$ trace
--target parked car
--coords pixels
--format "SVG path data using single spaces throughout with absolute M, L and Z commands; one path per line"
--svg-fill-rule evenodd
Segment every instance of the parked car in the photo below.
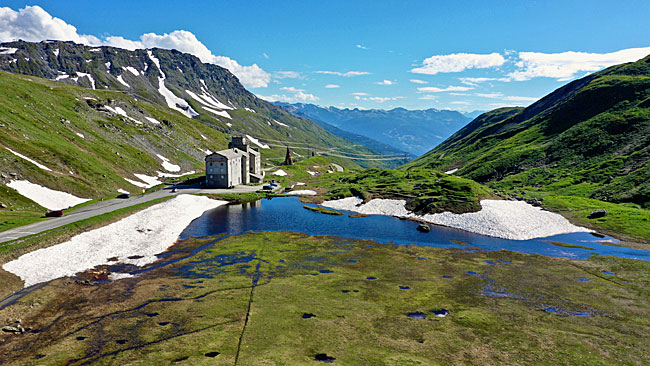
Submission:
M 126 199 L 130 198 L 130 193 L 123 193 L 119 195 L 116 197 L 122 199 Z
M 273 187 L 270 185 L 265 185 L 261 188 L 264 190 L 268 190 L 269 191 L 273 190 Z
M 63 215 L 63 210 L 53 210 L 51 211 L 47 211 L 45 215 L 47 217 L 62 217 Z

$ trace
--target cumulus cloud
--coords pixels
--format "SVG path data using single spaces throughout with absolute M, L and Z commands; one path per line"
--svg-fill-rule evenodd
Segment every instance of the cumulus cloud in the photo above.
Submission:
M 324 87 L 330 89 L 336 88 L 339 88 L 340 86 L 341 85 L 333 84 L 329 84 Z
M 273 73 L 273 77 L 277 79 L 283 79 L 288 78 L 299 79 L 303 78 L 302 74 L 300 72 L 292 71 L 277 71 Z
M 102 40 L 94 36 L 79 34 L 74 26 L 67 23 L 63 20 L 52 16 L 39 6 L 26 6 L 25 8 L 15 11 L 7 7 L 0 8 L 0 41 L 10 41 L 20 39 L 36 42 L 49 39 L 68 41 L 94 46 L 105 45 L 132 50 L 137 49 L 158 47 L 168 49 L 173 49 L 195 55 L 203 62 L 215 64 L 224 67 L 237 76 L 244 86 L 251 88 L 267 86 L 270 80 L 270 74 L 266 72 L 257 65 L 245 66 L 226 56 L 216 56 L 189 31 L 178 30 L 160 35 L 153 33 L 148 33 L 141 35 L 139 40 L 130 40 L 120 36 L 109 36 Z
M 365 50 L 369 50 L 367 49 L 369 48 L 360 44 L 358 44 L 354 47 Z
M 480 83 L 486 82 L 487 81 L 495 81 L 508 82 L 512 80 L 509 78 L 503 78 L 481 77 L 461 77 L 460 79 L 459 77 L 460 82 L 467 85 L 476 86 Z
M 470 69 L 481 69 L 498 67 L 504 64 L 506 60 L 500 53 L 481 54 L 457 53 L 446 55 L 436 55 L 425 59 L 421 67 L 413 68 L 411 72 L 416 73 L 434 75 L 438 73 L 442 73 L 459 72 Z
M 505 101 L 522 102 L 533 102 L 538 100 L 539 98 L 534 97 L 516 96 L 506 96 L 499 92 L 495 93 L 477 93 L 476 96 L 487 98 L 500 99 Z
M 307 93 L 303 89 L 299 89 L 294 87 L 283 87 L 279 89 L 292 93 L 288 95 L 284 94 L 275 94 L 268 96 L 261 95 L 257 95 L 258 97 L 267 101 L 273 102 L 278 101 L 290 103 L 303 102 L 314 102 L 319 100 L 319 98 L 313 94 Z
M 454 86 L 450 86 L 446 88 L 430 87 L 422 87 L 418 88 L 418 91 L 422 93 L 427 93 L 431 92 L 435 93 L 446 92 L 465 91 L 470 90 L 475 88 L 472 87 Z
M 96 36 L 78 34 L 76 27 L 67 23 L 63 20 L 52 16 L 39 6 L 27 6 L 23 9 L 16 11 L 8 7 L 4 7 L 0 8 L 0 41 L 5 42 L 13 41 L 21 39 L 26 41 L 37 42 L 44 40 L 61 40 L 92 45 L 98 45 L 102 43 Z
M 375 84 L 380 85 L 391 85 L 395 84 L 395 82 L 388 80 L 384 80 L 380 82 L 375 82 Z
M 364 75 L 369 75 L 370 73 L 369 72 L 357 71 L 340 72 L 336 71 L 315 71 L 315 73 L 322 74 L 333 75 L 345 77 L 350 77 Z
M 419 84 L 427 84 L 428 82 L 423 80 L 417 79 L 410 79 L 411 84 L 412 83 Z
M 515 65 L 520 69 L 507 75 L 514 80 L 521 81 L 529 80 L 536 77 L 545 77 L 554 78 L 560 81 L 567 81 L 585 72 L 594 72 L 610 66 L 622 63 L 636 61 L 650 54 L 650 47 L 643 48 L 631 48 L 609 53 L 591 53 L 570 51 L 558 53 L 520 52 L 518 54 L 519 61 Z

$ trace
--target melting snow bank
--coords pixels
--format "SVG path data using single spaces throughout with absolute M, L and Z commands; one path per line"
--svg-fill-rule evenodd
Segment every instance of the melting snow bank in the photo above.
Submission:
M 447 212 L 419 216 L 405 209 L 405 200 L 381 199 L 375 199 L 365 204 L 359 198 L 351 197 L 338 200 L 323 202 L 323 206 L 335 209 L 352 211 L 364 214 L 372 214 L 414 218 L 431 223 L 460 229 L 479 234 L 513 240 L 525 240 L 575 232 L 590 232 L 586 228 L 573 225 L 561 215 L 546 211 L 521 201 L 485 200 L 480 202 L 482 207 L 481 211 L 472 213 L 458 214 Z
M 156 262 L 156 255 L 162 252 L 175 243 L 182 231 L 195 219 L 206 211 L 228 203 L 224 201 L 212 200 L 206 197 L 189 195 L 179 195 L 171 200 L 155 205 L 104 227 L 77 235 L 67 242 L 31 252 L 3 265 L 3 269 L 20 277 L 25 283 L 25 287 L 78 273 L 105 264 L 109 264 L 108 258 L 118 257 L 119 262 L 141 266 Z M 128 259 L 136 256 L 140 259 Z
M 15 180 L 8 183 L 7 186 L 15 190 L 22 196 L 26 197 L 49 210 L 57 210 L 69 208 L 90 200 L 88 199 L 80 198 L 65 192 L 53 190 L 25 180 Z
M 284 193 L 287 195 L 294 196 L 314 196 L 318 193 L 312 190 L 295 190 L 293 191 L 288 192 Z
M 284 170 L 280 169 L 278 170 L 269 174 L 273 175 L 282 176 L 286 176 L 288 175 Z

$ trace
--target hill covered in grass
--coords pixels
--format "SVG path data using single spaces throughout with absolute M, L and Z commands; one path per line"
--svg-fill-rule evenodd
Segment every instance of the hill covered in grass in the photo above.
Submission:
M 333 135 L 309 119 L 294 116 L 283 109 L 258 98 L 243 87 L 237 78 L 226 69 L 216 65 L 203 63 L 195 56 L 177 51 L 156 48 L 131 51 L 107 46 L 95 47 L 60 41 L 45 41 L 37 43 L 17 41 L 0 44 L 0 70 L 12 73 L 36 76 L 64 84 L 81 86 L 88 89 L 119 92 L 127 95 L 138 101 L 165 107 L 227 135 L 248 134 L 260 142 L 259 147 L 269 146 L 266 157 L 280 159 L 284 158 L 284 147 L 288 145 L 301 154 L 312 152 L 348 158 L 363 166 L 374 167 L 390 166 L 390 160 L 369 160 L 370 156 L 378 155 L 376 151 Z
M 618 203 L 628 203 L 650 209 L 650 56 L 639 61 L 615 66 L 567 84 L 527 108 L 502 108 L 483 114 L 425 155 L 406 165 L 405 168 L 430 167 L 445 170 L 459 169 L 455 174 L 484 183 L 489 183 L 502 188 L 549 192 L 562 195 L 577 196 Z

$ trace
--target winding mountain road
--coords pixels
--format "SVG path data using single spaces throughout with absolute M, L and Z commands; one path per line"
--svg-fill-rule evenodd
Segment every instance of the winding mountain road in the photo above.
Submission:
M 48 218 L 35 223 L 0 232 L 0 243 L 6 242 L 37 234 L 60 227 L 79 221 L 121 209 L 172 195 L 188 193 L 244 193 L 253 192 L 262 189 L 262 185 L 258 186 L 246 186 L 242 185 L 231 189 L 205 189 L 193 187 L 177 187 L 177 192 L 172 193 L 169 187 L 149 194 L 143 195 L 133 196 L 127 199 L 120 199 L 116 198 L 98 202 L 73 211 L 62 217 L 56 218 Z

